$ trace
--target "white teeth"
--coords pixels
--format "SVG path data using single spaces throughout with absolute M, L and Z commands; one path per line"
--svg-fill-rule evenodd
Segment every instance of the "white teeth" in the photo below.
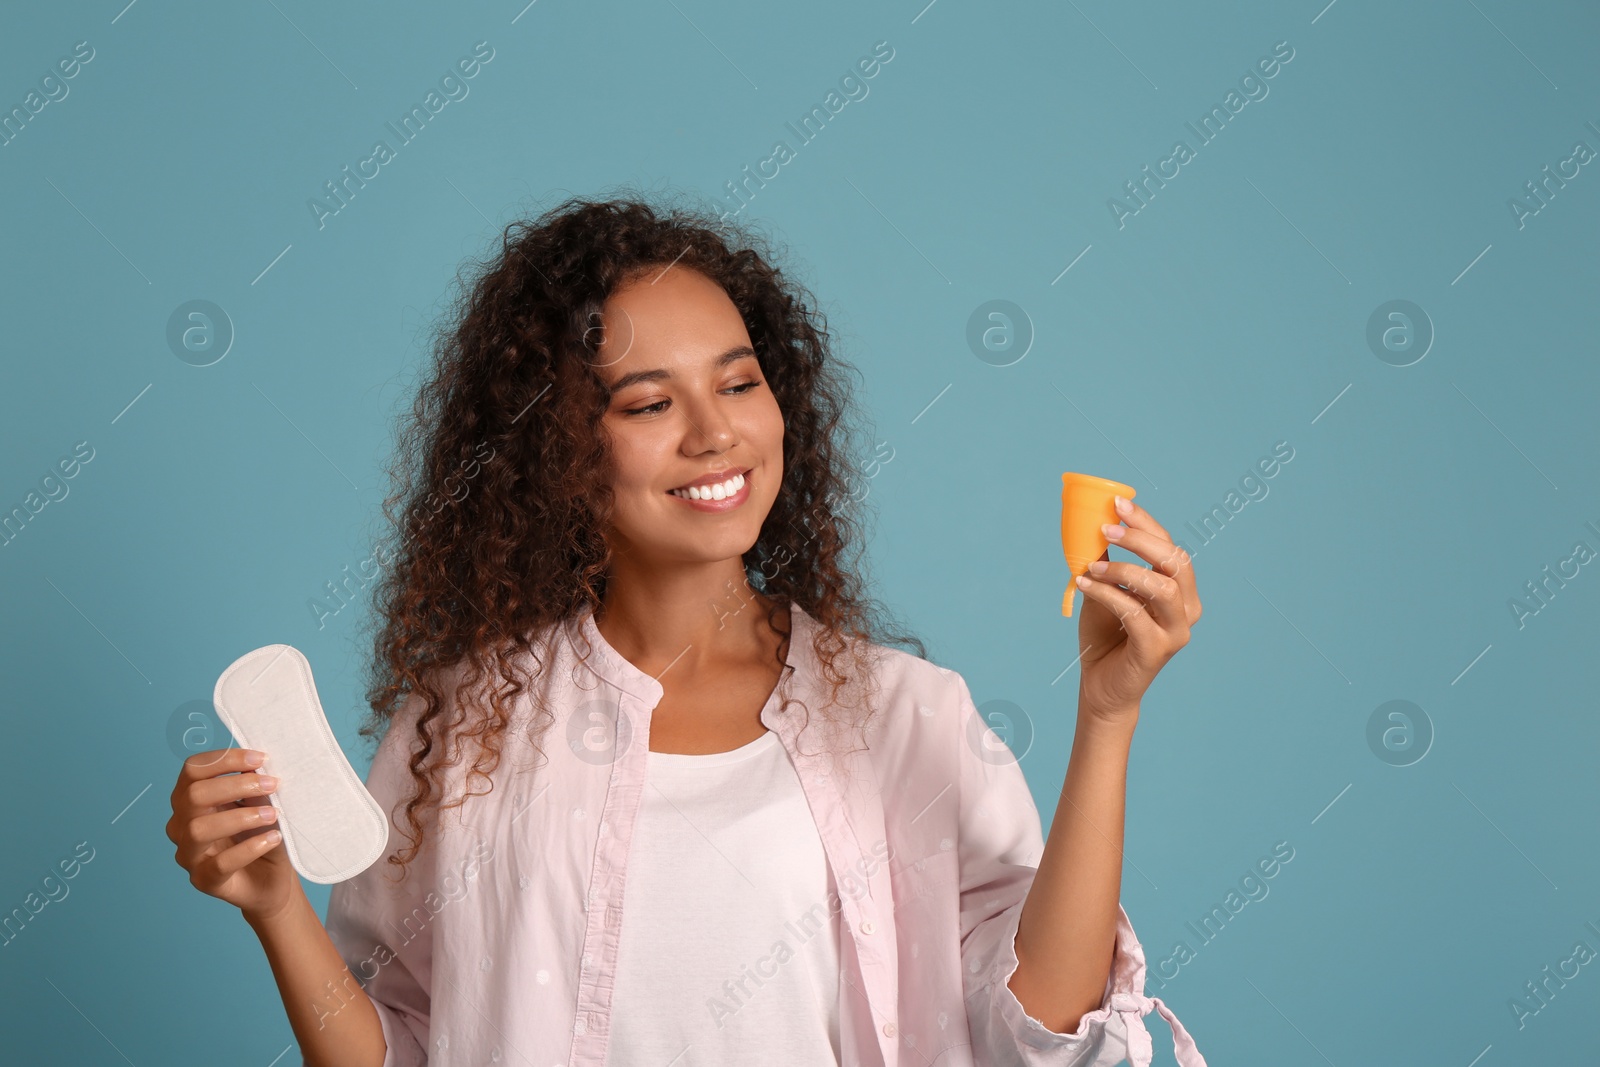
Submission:
M 744 474 L 740 474 L 725 482 L 707 486 L 672 490 L 672 494 L 692 500 L 723 500 L 736 494 L 745 484 Z

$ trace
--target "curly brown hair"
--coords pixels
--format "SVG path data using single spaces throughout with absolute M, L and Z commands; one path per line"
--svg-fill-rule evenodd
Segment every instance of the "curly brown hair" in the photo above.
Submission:
M 366 680 L 371 714 L 359 733 L 380 739 L 408 700 L 422 698 L 408 765 L 416 789 L 404 808 L 410 846 L 388 860 L 402 871 L 423 845 L 423 816 L 439 809 L 443 772 L 472 747 L 471 775 L 490 781 L 522 682 L 518 665 L 541 666 L 533 639 L 604 599 L 610 554 L 603 533 L 611 517 L 612 488 L 593 473 L 612 469 L 601 425 L 611 394 L 595 368 L 602 305 L 615 289 L 670 265 L 698 271 L 721 286 L 739 311 L 785 421 L 783 483 L 756 542 L 742 557 L 750 587 L 770 599 L 769 622 L 779 635 L 778 664 L 786 663 L 791 601 L 819 622 L 813 646 L 832 687 L 831 708 L 850 679 L 870 676 L 870 645 L 900 644 L 927 658 L 921 639 L 885 625 L 890 613 L 866 593 L 857 567 L 865 535 L 858 502 L 851 491 L 857 431 L 846 376 L 855 370 L 832 355 L 826 321 L 809 291 L 776 269 L 769 239 L 710 210 L 631 197 L 605 200 L 570 198 L 539 216 L 507 225 L 498 255 L 477 264 L 432 339 L 433 365 L 399 434 L 384 511 L 392 557 L 374 588 L 373 649 Z M 494 665 L 496 678 L 486 702 L 445 698 L 436 681 L 445 671 L 462 670 L 460 691 L 476 692 Z M 555 710 L 540 706 L 534 744 L 555 719 Z M 853 669 L 838 667 L 844 651 L 853 650 Z

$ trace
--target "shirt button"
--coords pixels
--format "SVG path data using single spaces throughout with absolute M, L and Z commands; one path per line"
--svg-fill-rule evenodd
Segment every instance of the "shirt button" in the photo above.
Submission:
M 875 926 L 872 921 L 868 920 L 860 923 L 860 929 L 863 934 L 868 935 L 874 934 Z
M 884 1035 L 891 1038 L 895 1036 L 897 1032 L 895 1025 L 892 1023 L 886 1023 L 882 1028 Z

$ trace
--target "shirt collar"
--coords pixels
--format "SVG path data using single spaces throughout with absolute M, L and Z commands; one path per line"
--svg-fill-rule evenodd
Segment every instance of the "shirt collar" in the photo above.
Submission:
M 656 678 L 642 671 L 613 648 L 600 632 L 593 618 L 593 606 L 586 603 L 570 621 L 567 628 L 568 640 L 581 662 L 585 662 L 590 670 L 619 689 L 654 707 L 664 695 L 664 687 Z M 817 662 L 813 645 L 814 630 L 820 624 L 797 603 L 790 600 L 790 637 L 785 670 L 779 684 L 795 673 L 808 678 L 815 677 Z

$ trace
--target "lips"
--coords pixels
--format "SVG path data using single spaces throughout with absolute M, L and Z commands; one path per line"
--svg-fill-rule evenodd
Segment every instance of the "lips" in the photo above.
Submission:
M 685 490 L 692 487 L 701 487 L 723 483 L 742 474 L 748 474 L 752 468 L 729 468 L 721 471 L 708 473 L 690 482 L 668 490 L 669 493 L 678 490 Z
M 742 475 L 736 475 L 726 482 L 716 483 L 706 486 L 692 486 L 686 489 L 677 489 L 669 491 L 667 495 L 698 505 L 719 504 L 726 502 L 733 504 L 742 503 L 748 496 L 749 479 Z

